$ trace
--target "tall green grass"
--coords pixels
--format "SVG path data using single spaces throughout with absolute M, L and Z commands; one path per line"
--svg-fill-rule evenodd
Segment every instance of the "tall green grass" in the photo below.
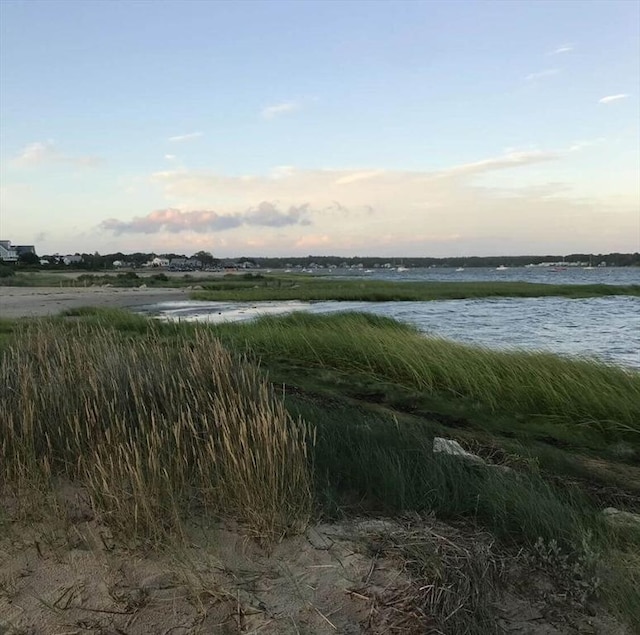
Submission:
M 86 488 L 95 509 L 120 531 L 157 540 L 181 528 L 181 518 L 190 513 L 214 513 L 239 519 L 259 534 L 273 537 L 302 528 L 307 523 L 311 507 L 311 477 L 307 452 L 310 444 L 309 431 L 303 421 L 292 419 L 256 366 L 226 350 L 208 330 L 197 329 L 169 341 L 151 330 L 144 338 L 130 339 L 111 330 L 49 321 L 28 326 L 15 333 L 0 362 L 0 486 L 4 491 L 23 492 L 33 488 L 54 489 L 56 477 L 65 477 Z
M 538 539 L 555 540 L 572 549 L 579 547 L 584 534 L 603 531 L 602 523 L 588 500 L 576 489 L 561 490 L 548 484 L 535 472 L 515 473 L 469 463 L 458 458 L 432 453 L 433 433 L 426 424 L 401 425 L 389 415 L 377 415 L 345 404 L 319 405 L 294 395 L 286 400 L 292 414 L 314 422 L 317 432 L 314 460 L 315 481 L 319 500 L 325 513 L 332 515 L 346 512 L 396 515 L 407 511 L 434 512 L 441 518 L 473 519 L 503 539 L 535 543 Z
M 359 314 L 324 316 L 296 314 L 286 317 L 265 317 L 252 323 L 217 326 L 217 332 L 235 346 L 241 346 L 266 359 L 280 359 L 303 365 L 363 374 L 428 394 L 444 396 L 450 399 L 464 399 L 494 413 L 505 413 L 526 418 L 544 417 L 558 426 L 589 429 L 611 439 L 626 437 L 640 442 L 640 374 L 593 361 L 573 360 L 546 353 L 500 352 L 468 346 L 437 338 L 425 337 L 412 328 L 388 319 Z

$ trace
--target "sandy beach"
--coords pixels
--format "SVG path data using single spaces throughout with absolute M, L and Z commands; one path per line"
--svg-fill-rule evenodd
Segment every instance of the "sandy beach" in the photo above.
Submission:
M 190 292 L 186 289 L 93 287 L 84 288 L 62 287 L 0 287 L 0 318 L 39 317 L 57 314 L 64 310 L 86 306 L 117 308 L 139 307 L 160 302 L 187 300 Z

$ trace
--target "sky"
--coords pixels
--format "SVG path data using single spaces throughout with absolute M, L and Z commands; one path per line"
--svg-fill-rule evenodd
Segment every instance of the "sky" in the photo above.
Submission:
M 640 251 L 640 4 L 637 0 L 501 1 L 250 1 L 0 0 L 0 238 L 18 244 L 35 244 L 38 253 L 122 252 L 193 253 L 202 249 L 220 257 L 308 255 L 381 256 L 454 256 L 631 252 Z

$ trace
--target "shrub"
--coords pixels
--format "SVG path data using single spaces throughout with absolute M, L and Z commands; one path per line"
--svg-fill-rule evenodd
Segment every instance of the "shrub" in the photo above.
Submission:
M 6 265 L 0 263 L 0 278 L 7 278 L 15 276 L 15 271 L 13 267 Z

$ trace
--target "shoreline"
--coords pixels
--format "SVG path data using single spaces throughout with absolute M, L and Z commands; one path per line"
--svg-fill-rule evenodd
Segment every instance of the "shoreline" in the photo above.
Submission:
M 89 305 L 94 307 L 109 308 L 132 308 L 164 302 L 186 300 L 190 298 L 190 289 L 182 288 L 128 288 L 106 287 L 8 287 L 0 287 L 0 318 L 13 319 L 24 317 L 42 317 L 55 315 L 65 310 Z

